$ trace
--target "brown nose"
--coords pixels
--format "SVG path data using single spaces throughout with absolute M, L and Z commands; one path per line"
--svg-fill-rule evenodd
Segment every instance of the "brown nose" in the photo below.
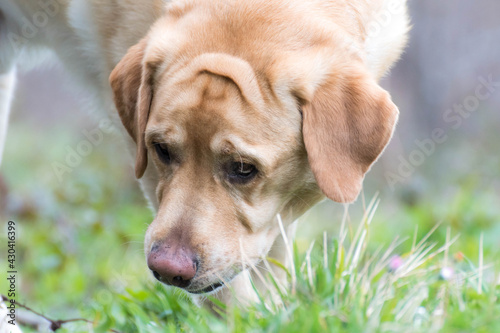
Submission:
M 189 248 L 175 244 L 159 244 L 154 246 L 148 255 L 147 262 L 148 266 L 153 273 L 156 279 L 167 284 L 183 288 L 187 287 L 196 274 L 197 268 L 197 261 L 193 253 Z

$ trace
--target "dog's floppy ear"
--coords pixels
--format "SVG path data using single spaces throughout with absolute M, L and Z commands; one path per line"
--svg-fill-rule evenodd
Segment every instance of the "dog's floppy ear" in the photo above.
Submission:
M 312 96 L 303 102 L 303 136 L 308 156 L 309 163 L 319 186 L 325 195 L 336 202 L 351 202 L 356 199 L 361 189 L 364 176 L 372 164 L 382 152 L 391 137 L 399 113 L 397 108 L 392 102 L 388 93 L 380 87 L 370 75 L 362 68 L 355 67 L 344 70 L 342 74 L 335 74 L 327 76 L 324 81 L 313 90 Z
M 145 62 L 144 59 L 147 43 L 147 39 L 142 39 L 139 43 L 131 47 L 127 53 L 117 65 L 112 72 L 109 79 L 113 91 L 115 104 L 121 120 L 127 131 L 136 143 L 137 147 L 135 170 L 136 177 L 140 179 L 143 175 L 147 166 L 147 151 L 144 137 L 153 95 L 153 76 L 156 66 L 152 63 Z

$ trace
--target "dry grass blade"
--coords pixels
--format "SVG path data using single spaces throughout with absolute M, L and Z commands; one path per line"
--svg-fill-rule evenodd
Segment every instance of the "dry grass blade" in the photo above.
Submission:
M 278 214 L 277 217 L 280 229 L 281 234 L 283 238 L 284 242 L 290 262 L 291 273 L 292 285 L 292 295 L 294 295 L 296 291 L 297 278 L 296 275 L 296 270 L 294 261 L 293 250 L 288 239 L 288 237 L 285 231 L 282 220 L 280 214 Z

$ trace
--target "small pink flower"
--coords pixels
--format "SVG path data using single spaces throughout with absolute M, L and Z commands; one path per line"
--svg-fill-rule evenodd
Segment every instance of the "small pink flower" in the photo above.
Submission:
M 440 277 L 445 280 L 450 280 L 454 275 L 454 269 L 451 267 L 443 267 L 440 272 Z
M 458 262 L 462 262 L 463 261 L 465 257 L 463 253 L 462 252 L 458 252 L 454 254 L 455 261 L 456 259 Z
M 400 267 L 403 265 L 404 261 L 401 257 L 397 255 L 394 255 L 390 258 L 388 266 L 390 271 L 395 271 Z

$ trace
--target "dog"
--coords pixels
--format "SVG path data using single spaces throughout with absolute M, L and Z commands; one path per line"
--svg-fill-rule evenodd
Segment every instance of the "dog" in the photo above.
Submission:
M 135 174 L 156 215 L 146 231 L 144 247 L 147 264 L 155 278 L 165 284 L 181 288 L 199 300 L 209 293 L 227 303 L 233 293 L 242 299 L 252 298 L 249 271 L 266 255 L 285 261 L 279 222 L 286 228 L 313 205 L 326 197 L 336 202 L 347 203 L 354 201 L 361 190 L 363 178 L 391 138 L 399 113 L 389 94 L 376 83 L 399 58 L 407 42 L 409 22 L 405 0 L 174 0 L 170 2 L 158 0 L 3 0 L 0 6 L 0 147 L 3 145 L 16 68 L 34 64 L 40 51 L 48 49 L 57 54 L 67 72 L 92 94 L 96 109 L 106 110 L 115 102 L 109 116 L 117 121 L 135 161 Z

